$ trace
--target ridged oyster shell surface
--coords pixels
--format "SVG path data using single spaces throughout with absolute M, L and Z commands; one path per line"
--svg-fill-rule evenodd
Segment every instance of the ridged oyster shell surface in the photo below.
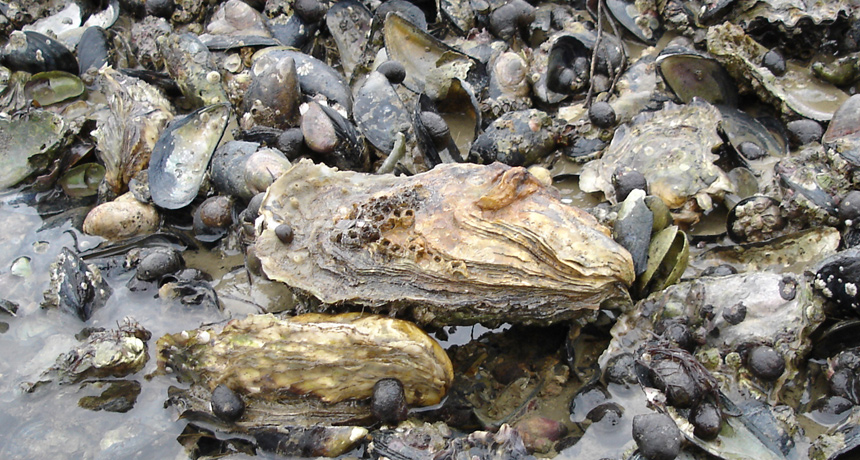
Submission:
M 412 323 L 384 316 L 353 313 L 334 315 L 311 313 L 281 320 L 273 315 L 253 315 L 228 323 L 220 332 L 210 329 L 202 329 L 163 336 L 157 343 L 160 370 L 170 369 L 212 390 L 221 383 L 250 397 L 275 400 L 293 395 L 311 395 L 326 403 L 370 398 L 376 381 L 385 378 L 397 378 L 403 383 L 406 399 L 410 405 L 425 406 L 440 402 L 453 380 L 452 364 L 445 352 L 437 342 Z
M 525 169 L 503 165 L 447 164 L 415 176 L 374 175 L 336 170 L 303 159 L 270 186 L 259 212 L 256 249 L 266 275 L 329 304 L 344 304 L 397 311 L 419 323 L 436 325 L 510 322 L 543 324 L 579 317 L 584 311 L 597 309 L 604 300 L 615 297 L 627 298 L 626 289 L 634 279 L 632 260 L 628 252 L 610 238 L 609 231 L 586 212 L 560 202 L 557 189 L 543 185 Z M 292 239 L 280 240 L 274 231 L 283 224 L 292 228 Z

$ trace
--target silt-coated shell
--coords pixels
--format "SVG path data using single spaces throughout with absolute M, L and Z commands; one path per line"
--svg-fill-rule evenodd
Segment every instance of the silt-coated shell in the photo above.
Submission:
M 126 193 L 115 200 L 101 204 L 90 210 L 83 223 L 83 230 L 86 234 L 99 236 L 111 240 L 123 240 L 131 237 L 148 235 L 156 231 L 160 222 L 160 218 L 157 211 L 152 205 L 140 202 L 130 193 Z
M 448 164 L 436 166 L 432 171 L 411 177 L 378 176 L 335 170 L 303 159 L 270 187 L 260 209 L 256 250 L 266 274 L 328 304 L 349 304 L 410 312 L 419 323 L 446 324 L 507 321 L 544 324 L 577 317 L 609 298 L 626 296 L 625 287 L 633 281 L 633 266 L 630 254 L 608 236 L 610 232 L 584 211 L 562 204 L 556 189 L 545 186 L 523 168 L 500 165 Z M 275 233 L 281 224 L 291 225 L 294 237 L 286 244 Z

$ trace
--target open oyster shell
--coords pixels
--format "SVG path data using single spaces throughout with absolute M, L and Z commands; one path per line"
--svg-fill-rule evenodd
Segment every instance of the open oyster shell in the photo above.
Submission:
M 544 324 L 582 316 L 583 311 L 597 309 L 604 300 L 615 297 L 627 298 L 625 289 L 634 279 L 631 255 L 611 239 L 609 232 L 587 213 L 561 203 L 556 189 L 545 186 L 523 168 L 503 165 L 446 164 L 412 178 L 344 172 L 303 160 L 284 174 L 268 189 L 257 224 L 256 250 L 266 274 L 328 304 L 348 304 L 410 313 L 417 322 L 436 325 L 511 322 Z M 291 238 L 278 239 L 278 227 L 283 238 L 285 225 L 291 227 Z

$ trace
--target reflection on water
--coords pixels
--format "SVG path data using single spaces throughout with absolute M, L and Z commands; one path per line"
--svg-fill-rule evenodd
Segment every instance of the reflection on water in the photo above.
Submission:
M 174 420 L 176 415 L 163 407 L 169 385 L 177 385 L 175 378 L 160 376 L 146 381 L 143 376 L 155 370 L 154 347 L 156 339 L 166 333 L 224 320 L 232 314 L 228 307 L 224 313 L 162 303 L 153 292 L 131 292 L 124 286 L 133 273 L 122 268 L 121 259 L 103 272 L 114 292 L 104 308 L 96 311 L 86 324 L 64 312 L 40 309 L 43 293 L 49 286 L 49 268 L 63 247 L 86 249 L 94 246 L 99 240 L 78 233 L 70 219 L 48 227 L 33 209 L 24 206 L 0 208 L 0 290 L 0 297 L 18 305 L 17 315 L 13 317 L 0 313 L 0 321 L 10 326 L 0 336 L 0 403 L 4 408 L 0 415 L 0 459 L 48 459 L 187 458 L 183 448 L 176 440 L 186 423 Z M 133 408 L 128 413 L 96 412 L 78 407 L 78 399 L 94 393 L 78 384 L 62 386 L 50 383 L 28 394 L 21 389 L 22 382 L 33 382 L 62 355 L 79 343 L 74 336 L 85 327 L 114 328 L 126 316 L 132 316 L 153 334 L 149 344 L 150 360 L 142 371 L 126 378 L 141 383 L 142 390 Z M 23 256 L 29 258 L 29 270 L 18 265 L 13 275 L 13 262 Z

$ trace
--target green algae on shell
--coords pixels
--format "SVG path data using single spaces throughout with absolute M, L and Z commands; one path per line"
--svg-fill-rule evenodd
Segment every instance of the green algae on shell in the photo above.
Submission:
M 302 160 L 270 186 L 257 221 L 256 251 L 267 275 L 327 304 L 342 304 L 399 311 L 423 324 L 462 324 L 511 322 L 543 324 L 580 317 L 610 298 L 627 298 L 626 288 L 634 279 L 631 255 L 610 238 L 610 232 L 584 211 L 561 203 L 557 190 L 542 184 L 523 168 L 503 165 L 446 164 L 412 178 L 344 172 Z M 283 244 L 274 231 L 281 224 L 289 224 L 295 233 L 291 244 Z
M 14 186 L 34 173 L 46 169 L 52 162 L 64 144 L 67 126 L 62 117 L 43 110 L 35 110 L 25 115 L 11 118 L 0 118 L 0 145 L 4 146 L 0 157 L 0 190 Z
M 253 315 L 229 323 L 219 332 L 209 329 L 201 329 L 162 336 L 157 342 L 159 370 L 170 369 L 211 390 L 223 383 L 235 391 L 260 399 L 275 400 L 293 395 L 311 395 L 327 403 L 370 398 L 376 381 L 385 378 L 398 378 L 404 386 L 407 401 L 410 405 L 423 406 L 440 402 L 453 380 L 452 365 L 447 355 L 437 342 L 412 323 L 384 316 L 353 313 L 334 315 L 310 313 L 286 319 L 279 319 L 272 315 Z

